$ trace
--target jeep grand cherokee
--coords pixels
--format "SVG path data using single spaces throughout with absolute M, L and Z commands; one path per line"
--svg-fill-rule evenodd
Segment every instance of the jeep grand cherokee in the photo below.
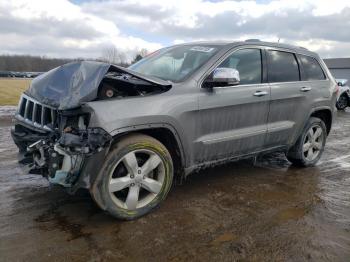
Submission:
M 203 42 L 178 45 L 162 49 L 150 55 L 128 68 L 97 62 L 73 62 L 54 69 L 35 78 L 28 89 L 21 97 L 15 118 L 17 122 L 12 131 L 12 136 L 20 151 L 20 162 L 29 166 L 31 173 L 37 173 L 47 177 L 51 183 L 60 184 L 72 193 L 81 188 L 87 188 L 98 205 L 119 219 L 133 219 L 148 213 L 165 199 L 175 178 L 186 176 L 195 170 L 243 157 L 251 157 L 269 151 L 284 151 L 289 161 L 298 166 L 314 166 L 320 158 L 332 124 L 337 88 L 337 84 L 318 55 L 303 48 L 282 44 L 253 41 L 222 43 Z

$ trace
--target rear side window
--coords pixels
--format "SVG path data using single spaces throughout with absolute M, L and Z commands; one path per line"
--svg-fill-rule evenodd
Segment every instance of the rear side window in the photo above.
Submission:
M 236 51 L 222 62 L 219 66 L 220 68 L 224 67 L 229 68 L 233 68 L 239 71 L 240 78 L 240 84 L 256 84 L 261 83 L 262 77 L 262 71 L 261 50 L 259 49 L 242 49 Z
M 326 79 L 325 75 L 320 65 L 316 59 L 315 58 L 302 55 L 300 55 L 300 60 L 302 64 L 303 70 L 302 80 L 305 81 L 318 80 L 322 80 Z
M 288 82 L 299 81 L 300 79 L 299 66 L 296 59 L 295 55 L 292 53 L 280 51 L 268 50 L 268 76 L 269 82 Z

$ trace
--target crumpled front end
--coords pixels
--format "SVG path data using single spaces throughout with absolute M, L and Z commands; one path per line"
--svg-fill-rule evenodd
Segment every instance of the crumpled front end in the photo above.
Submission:
M 92 61 L 81 61 L 67 64 L 51 70 L 34 79 L 29 88 L 21 97 L 15 117 L 17 122 L 12 130 L 12 137 L 19 149 L 20 162 L 30 168 L 30 172 L 47 176 L 50 182 L 71 188 L 77 184 L 88 189 L 97 175 L 98 169 L 102 164 L 112 139 L 106 131 L 98 127 L 89 127 L 90 116 L 94 112 L 86 103 L 101 100 L 113 100 L 113 104 L 124 98 L 155 95 L 169 90 L 172 86 L 169 82 L 149 76 L 145 76 L 131 70 L 114 65 Z
M 89 187 L 89 183 L 85 181 L 82 185 L 76 185 L 87 164 L 87 160 L 106 154 L 110 145 L 111 137 L 107 132 L 100 128 L 93 128 L 88 126 L 91 112 L 86 108 L 82 107 L 72 110 L 59 110 L 51 106 L 45 105 L 38 101 L 24 94 L 23 94 L 20 101 L 18 109 L 15 115 L 16 122 L 11 131 L 12 137 L 19 149 L 19 162 L 29 169 L 29 173 L 40 174 L 48 178 L 51 183 L 61 185 L 68 188 Z M 97 165 L 101 162 L 92 161 Z

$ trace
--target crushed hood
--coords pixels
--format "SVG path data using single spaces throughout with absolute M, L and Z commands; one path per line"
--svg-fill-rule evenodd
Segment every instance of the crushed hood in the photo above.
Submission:
M 79 106 L 84 102 L 88 102 L 96 99 L 98 92 L 98 87 L 108 71 L 115 72 L 124 73 L 138 78 L 150 83 L 161 86 L 167 87 L 171 85 L 169 82 L 153 77 L 143 75 L 131 70 L 115 65 L 106 63 L 91 61 L 81 61 L 79 62 L 72 62 L 53 69 L 34 78 L 26 94 L 43 103 L 57 108 L 61 110 L 66 109 L 75 108 Z

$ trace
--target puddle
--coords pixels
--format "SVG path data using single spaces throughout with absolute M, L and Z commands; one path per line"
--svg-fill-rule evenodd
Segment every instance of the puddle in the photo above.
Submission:
M 58 188 L 50 189 L 46 180 L 38 176 L 23 174 L 16 161 L 16 149 L 9 134 L 11 122 L 8 116 L 15 108 L 0 108 L 0 252 L 5 261 L 45 261 L 49 260 L 86 261 L 130 260 L 135 261 L 193 261 L 241 260 L 270 261 L 347 261 L 350 256 L 350 131 L 350 112 L 339 112 L 333 131 L 329 137 L 324 155 L 317 167 L 304 169 L 291 167 L 283 154 L 276 153 L 263 156 L 253 165 L 245 161 L 205 170 L 188 177 L 183 185 L 174 187 L 165 202 L 151 214 L 135 221 L 127 222 L 116 221 L 95 206 L 89 197 L 68 197 L 64 191 Z

